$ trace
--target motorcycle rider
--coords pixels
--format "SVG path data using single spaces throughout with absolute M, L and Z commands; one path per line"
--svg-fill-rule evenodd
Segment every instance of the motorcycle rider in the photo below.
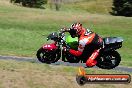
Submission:
M 92 67 L 96 65 L 97 63 L 96 59 L 95 61 L 96 58 L 99 54 L 100 48 L 102 44 L 102 38 L 100 36 L 93 32 L 89 30 L 84 28 L 81 23 L 75 23 L 71 25 L 71 28 L 67 29 L 68 28 L 64 28 L 60 31 L 65 32 L 69 32 L 72 38 L 77 37 L 78 37 L 79 47 L 78 45 L 78 50 L 74 50 L 66 47 L 65 50 L 71 53 L 72 55 L 80 57 L 79 56 L 82 58 L 85 58 L 86 60 L 86 66 L 88 67 Z

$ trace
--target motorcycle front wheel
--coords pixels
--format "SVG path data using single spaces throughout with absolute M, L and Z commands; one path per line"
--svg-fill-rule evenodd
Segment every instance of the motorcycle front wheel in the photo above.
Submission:
M 109 51 L 111 52 L 107 52 L 102 55 L 98 58 L 97 57 L 97 62 L 96 66 L 103 69 L 112 69 L 118 66 L 121 60 L 120 54 L 116 51 Z
M 41 48 L 38 50 L 36 55 L 38 60 L 43 63 L 47 63 L 48 64 L 57 62 L 60 58 L 60 54 L 59 56 L 60 53 L 55 50 L 53 51 L 43 50 L 45 49 Z

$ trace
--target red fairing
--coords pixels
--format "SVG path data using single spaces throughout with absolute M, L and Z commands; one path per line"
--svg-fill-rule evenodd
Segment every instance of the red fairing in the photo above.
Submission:
M 79 56 L 83 53 L 82 52 L 71 49 L 70 50 L 69 52 L 73 55 L 75 56 Z
M 42 49 L 52 50 L 57 49 L 56 43 L 51 43 L 53 44 L 48 44 L 41 46 L 44 48 Z

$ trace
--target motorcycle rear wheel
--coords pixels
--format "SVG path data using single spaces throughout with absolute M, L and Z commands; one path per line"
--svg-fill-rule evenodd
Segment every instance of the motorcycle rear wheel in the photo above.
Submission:
M 42 48 L 40 48 L 37 52 L 37 54 L 36 55 L 38 60 L 43 63 L 49 64 L 57 62 L 60 58 L 59 54 L 54 51 L 49 51 L 45 50 Z
M 104 54 L 98 58 L 97 57 L 97 62 L 96 66 L 103 69 L 112 69 L 118 66 L 121 60 L 121 58 L 120 54 L 116 51 L 112 51 L 108 52 Z

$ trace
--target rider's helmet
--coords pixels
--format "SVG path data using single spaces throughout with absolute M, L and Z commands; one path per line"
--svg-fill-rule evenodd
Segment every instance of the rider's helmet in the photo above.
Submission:
M 77 36 L 81 35 L 82 28 L 82 24 L 80 23 L 75 23 L 73 24 L 72 24 L 69 32 L 71 36 L 71 37 L 75 38 L 73 37 L 79 37 Z

